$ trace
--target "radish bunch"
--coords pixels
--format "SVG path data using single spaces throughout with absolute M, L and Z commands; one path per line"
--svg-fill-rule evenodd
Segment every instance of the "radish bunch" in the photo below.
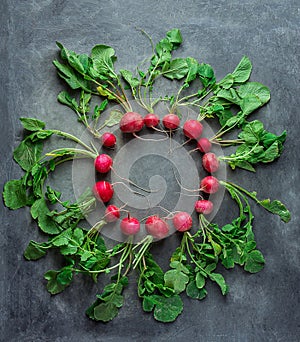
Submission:
M 203 126 L 200 121 L 189 119 L 183 125 L 183 134 L 190 140 L 195 140 L 197 143 L 197 148 L 200 152 L 204 153 L 202 157 L 202 165 L 205 170 L 210 173 L 216 172 L 219 167 L 219 161 L 216 155 L 210 151 L 212 146 L 211 141 L 205 137 L 201 137 L 203 130 Z M 141 131 L 144 126 L 155 129 L 160 123 L 160 119 L 158 115 L 154 113 L 149 113 L 142 117 L 138 112 L 128 112 L 123 115 L 119 125 L 120 129 L 123 133 L 132 133 L 135 137 L 135 133 Z M 152 215 L 147 218 L 145 222 L 145 231 L 154 238 L 159 239 L 165 238 L 170 233 L 170 228 L 167 219 L 163 219 L 156 215 Z M 112 198 L 114 193 L 113 184 L 103 180 L 95 183 L 93 190 L 96 198 L 103 203 L 109 202 Z M 193 222 L 191 215 L 183 211 L 173 213 L 172 222 L 175 229 L 180 232 L 186 232 L 192 228 Z M 134 235 L 139 233 L 141 224 L 137 218 L 133 217 L 127 211 L 127 217 L 121 219 L 120 226 L 121 232 L 125 235 Z M 112 169 L 113 161 L 109 155 L 105 154 L 101 154 L 96 157 L 94 162 L 95 170 L 102 174 L 108 173 Z M 200 183 L 200 190 L 204 193 L 209 195 L 217 192 L 219 188 L 219 183 L 218 179 L 211 175 L 203 178 Z M 176 114 L 170 113 L 163 116 L 162 123 L 165 129 L 172 131 L 178 129 L 180 125 L 180 119 Z M 121 218 L 121 210 L 116 205 L 111 204 L 106 207 L 104 218 L 105 222 L 115 222 Z M 213 204 L 210 200 L 200 199 L 195 202 L 194 209 L 197 213 L 207 215 L 211 214 L 213 210 Z M 104 147 L 114 147 L 116 143 L 116 138 L 114 134 L 107 132 L 102 135 L 101 140 Z

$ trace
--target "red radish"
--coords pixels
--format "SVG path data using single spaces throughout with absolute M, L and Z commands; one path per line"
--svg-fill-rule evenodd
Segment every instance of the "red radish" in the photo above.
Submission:
M 207 200 L 199 200 L 195 202 L 195 208 L 196 212 L 203 214 L 207 214 L 206 215 L 211 213 L 213 209 L 213 203 L 211 201 Z
M 114 205 L 108 205 L 105 211 L 105 221 L 108 222 L 113 222 L 117 221 L 120 217 L 120 209 Z
M 212 176 L 207 176 L 201 180 L 200 187 L 203 192 L 210 194 L 216 193 L 218 191 L 219 187 L 219 180 Z
M 122 132 L 127 133 L 132 133 L 140 131 L 143 127 L 144 126 L 144 122 L 143 117 L 139 114 L 135 112 L 126 112 L 128 113 L 124 114 L 120 122 L 120 128 Z
M 140 229 L 140 224 L 139 220 L 133 217 L 129 217 L 125 218 L 121 221 L 120 228 L 123 234 L 128 235 L 134 235 L 138 233 Z
M 98 181 L 93 187 L 93 191 L 95 196 L 98 200 L 106 203 L 107 202 L 112 198 L 114 192 L 113 187 L 109 182 L 105 181 Z
M 209 172 L 212 173 L 217 171 L 219 167 L 219 162 L 217 157 L 214 153 L 208 152 L 210 153 L 205 153 L 202 158 L 202 164 L 204 169 Z
M 113 134 L 109 132 L 106 132 L 102 134 L 101 139 L 102 144 L 106 147 L 113 147 L 116 143 L 116 136 Z
M 195 120 L 187 120 L 184 124 L 183 128 L 183 132 L 185 136 L 191 139 L 195 139 L 199 138 L 202 133 L 203 127 L 201 123 L 199 121 Z
M 163 121 L 163 125 L 168 129 L 174 129 L 178 128 L 180 124 L 180 120 L 178 116 L 174 114 L 169 114 L 165 115 L 162 121 Z
M 113 163 L 113 161 L 111 157 L 109 155 L 105 154 L 102 154 L 97 156 L 94 162 L 95 169 L 99 172 L 102 173 L 106 173 L 110 170 Z
M 155 127 L 159 124 L 160 120 L 158 115 L 153 113 L 148 113 L 144 118 L 144 124 L 148 127 Z
M 184 232 L 190 230 L 192 226 L 192 217 L 186 212 L 178 212 L 173 218 L 173 223 L 177 231 Z
M 161 239 L 166 237 L 167 236 L 169 231 L 169 227 L 167 223 L 163 220 L 157 216 L 149 216 L 145 223 L 145 227 L 148 233 L 154 237 L 155 238 Z
M 199 152 L 205 153 L 209 152 L 211 149 L 212 145 L 209 139 L 205 138 L 200 138 L 197 143 L 197 148 L 201 151 Z

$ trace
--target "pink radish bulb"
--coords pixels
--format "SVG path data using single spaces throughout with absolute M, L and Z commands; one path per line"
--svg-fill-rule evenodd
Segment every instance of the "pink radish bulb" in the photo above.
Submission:
M 216 193 L 218 191 L 219 187 L 219 180 L 212 176 L 207 176 L 201 180 L 200 187 L 203 192 L 210 194 Z
M 165 128 L 170 129 L 170 130 L 178 128 L 180 124 L 180 120 L 178 116 L 174 114 L 169 114 L 165 115 L 162 121 L 163 121 L 163 126 L 164 124 Z
M 143 129 L 144 123 L 143 117 L 139 114 L 135 112 L 126 112 L 128 113 L 124 114 L 120 122 L 120 130 L 124 133 L 134 133 L 139 131 Z
M 199 152 L 205 153 L 209 152 L 211 149 L 212 145 L 209 139 L 205 138 L 200 138 L 197 143 L 197 148 L 201 151 Z
M 219 167 L 219 162 L 217 157 L 214 153 L 208 152 L 209 153 L 205 153 L 202 158 L 202 164 L 204 169 L 209 172 L 212 173 L 217 171 Z
M 123 234 L 128 235 L 134 235 L 138 233 L 140 229 L 140 224 L 139 220 L 133 217 L 129 217 L 125 218 L 121 221 L 120 228 Z
M 155 216 L 152 216 L 148 217 L 145 223 L 145 228 L 147 232 L 155 238 L 160 239 L 164 238 L 168 235 L 169 231 L 169 227 L 167 223 L 163 220 L 157 216 L 153 215 Z
M 103 202 L 105 203 L 109 201 L 112 197 L 114 192 L 113 187 L 109 182 L 105 181 L 98 181 L 93 187 L 93 192 L 95 196 L 98 200 Z
M 206 214 L 206 215 L 210 214 L 213 210 L 213 203 L 211 201 L 207 200 L 199 200 L 195 202 L 195 209 L 197 213 Z
M 191 139 L 198 139 L 202 133 L 203 129 L 203 127 L 201 123 L 199 121 L 195 120 L 187 120 L 184 124 L 183 128 L 183 132 L 185 136 Z
M 109 155 L 105 154 L 102 154 L 97 156 L 94 162 L 95 169 L 100 173 L 106 173 L 110 170 L 113 163 L 113 161 L 111 157 Z
M 180 212 L 176 214 L 175 215 L 173 218 L 173 224 L 176 230 L 182 232 L 184 232 L 190 230 L 192 226 L 192 217 L 186 212 Z
M 108 205 L 105 211 L 105 221 L 108 222 L 113 222 L 117 221 L 120 217 L 120 209 L 114 205 Z
M 111 147 L 115 146 L 116 142 L 116 136 L 113 134 L 109 132 L 104 132 L 106 133 L 103 133 L 101 137 L 101 141 L 103 145 L 103 146 L 107 147 Z
M 146 127 L 155 127 L 159 124 L 160 120 L 158 115 L 153 113 L 148 113 L 144 118 L 144 123 Z

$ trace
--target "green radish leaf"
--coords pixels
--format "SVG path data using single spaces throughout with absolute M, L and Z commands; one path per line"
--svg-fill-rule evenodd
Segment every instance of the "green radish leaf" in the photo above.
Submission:
M 234 78 L 232 74 L 227 74 L 229 75 L 226 75 L 223 79 L 219 81 L 217 85 L 223 87 L 221 88 L 227 89 L 231 88 L 232 85 L 233 87 L 234 82 Z
M 187 296 L 191 298 L 201 300 L 205 298 L 207 294 L 207 292 L 205 288 L 198 288 L 198 287 L 195 280 L 193 280 L 187 285 L 186 290 Z
M 249 94 L 242 98 L 242 99 L 239 103 L 240 106 L 245 117 L 246 116 L 247 116 L 254 111 L 263 105 L 263 104 L 257 95 Z
M 229 288 L 225 281 L 223 276 L 220 274 L 216 273 L 213 273 L 209 274 L 210 279 L 218 284 L 220 288 L 223 295 L 226 295 L 228 293 L 229 289 Z
M 87 71 L 89 63 L 89 59 L 87 55 L 77 55 L 74 51 L 66 49 L 60 42 L 56 42 L 57 46 L 61 49 L 61 55 L 62 59 L 67 60 L 70 66 L 74 69 L 80 73 L 84 73 Z
M 254 250 L 247 254 L 247 256 L 246 261 L 244 267 L 245 271 L 252 273 L 256 273 L 262 270 L 264 266 L 265 262 L 264 258 L 262 254 L 259 250 Z
M 117 306 L 113 303 L 111 302 L 102 302 L 101 304 L 97 305 L 94 309 L 94 319 L 98 321 L 106 322 L 110 321 L 118 315 L 118 310 Z
M 24 252 L 24 257 L 28 260 L 37 260 L 41 258 L 46 255 L 47 251 L 45 248 L 46 246 L 47 248 L 47 243 L 38 243 L 34 241 L 31 240 L 26 248 Z
M 143 300 L 142 306 L 144 311 L 146 312 L 150 312 L 153 311 L 153 310 L 155 306 L 155 302 L 151 300 L 151 297 L 144 297 Z
M 112 283 L 106 285 L 101 295 L 97 295 L 97 300 L 86 310 L 86 314 L 92 319 L 98 321 L 107 322 L 111 320 L 116 317 L 118 313 L 118 309 L 123 306 L 124 299 L 122 294 L 124 287 L 128 285 L 127 277 L 122 277 L 117 284 L 114 282 L 112 276 Z
M 181 33 L 179 29 L 172 29 L 166 33 L 166 37 L 169 42 L 172 43 L 173 47 L 173 48 L 177 48 L 182 42 L 182 37 Z
M 163 71 L 164 78 L 165 77 L 172 79 L 181 79 L 186 76 L 189 70 L 188 64 L 187 63 L 185 59 L 182 58 L 172 59 L 167 70 Z
M 203 275 L 201 273 L 197 272 L 196 275 L 195 282 L 196 280 L 196 285 L 198 289 L 202 289 L 205 285 L 205 279 Z
M 209 64 L 201 63 L 198 68 L 198 74 L 203 85 L 206 88 L 215 84 L 216 80 L 214 74 L 214 72 L 212 68 Z
M 73 273 L 71 268 L 67 267 L 64 267 L 61 272 L 57 275 L 57 282 L 64 286 L 66 286 L 70 284 L 73 278 Z
M 115 52 L 114 49 L 109 46 L 103 45 L 98 45 L 94 46 L 91 52 L 91 57 L 94 69 L 101 75 L 107 76 L 115 78 L 116 77 L 114 73 L 114 63 L 116 60 Z
M 154 318 L 158 321 L 167 323 L 168 322 L 173 322 L 179 315 L 182 312 L 183 308 L 183 304 L 181 299 L 179 295 L 174 295 L 174 296 L 167 298 L 159 296 L 155 296 L 156 303 L 154 311 Z
M 237 167 L 243 169 L 244 169 L 251 172 L 256 172 L 255 168 L 252 165 L 252 164 L 244 160 L 238 160 L 234 161 L 229 161 L 229 165 L 232 169 L 233 170 Z
M 3 196 L 4 202 L 7 207 L 13 210 L 15 210 L 23 207 L 27 205 L 28 200 L 26 191 L 26 187 L 24 184 L 22 179 L 17 179 L 19 180 L 11 180 L 5 183 L 4 187 Z
M 28 136 L 26 139 L 22 141 L 19 145 L 14 151 L 13 156 L 14 156 L 14 160 L 21 166 L 23 170 L 28 171 L 32 169 L 32 168 L 37 162 L 40 159 L 43 148 L 43 143 L 39 141 L 35 142 L 32 142 Z
M 262 105 L 266 103 L 270 100 L 270 92 L 269 88 L 262 84 L 258 82 L 247 82 L 239 87 L 237 91 L 239 95 L 242 99 L 251 95 L 257 97 Z
M 244 140 L 246 143 L 250 144 L 254 144 L 257 142 L 259 142 L 264 131 L 263 123 L 257 120 L 254 120 L 243 127 L 243 131 L 238 135 L 239 138 Z
M 50 235 L 54 235 L 59 233 L 61 230 L 57 224 L 52 219 L 49 215 L 50 211 L 46 203 L 44 198 L 40 198 L 34 202 L 31 208 L 31 214 L 33 218 L 38 220 L 38 225 L 41 230 L 46 233 Z
M 91 91 L 90 86 L 87 80 L 85 80 L 83 76 L 82 76 L 72 69 L 72 67 L 68 65 L 64 64 L 61 63 L 56 60 L 53 61 L 54 66 L 58 69 L 58 74 L 61 78 L 65 80 L 68 85 L 74 90 L 78 89 L 82 89 L 88 92 L 90 92 Z
M 50 270 L 44 274 L 44 278 L 47 280 L 48 280 L 47 286 L 47 290 L 53 295 L 57 294 L 63 291 L 69 285 L 72 280 L 71 278 L 69 282 L 67 282 L 67 278 L 63 277 L 60 279 L 57 277 L 61 274 L 60 273 L 64 271 L 64 267 L 63 269 L 57 271 L 55 270 Z M 63 278 L 63 284 L 58 280 L 62 280 Z
M 176 293 L 180 293 L 184 291 L 189 281 L 189 276 L 178 269 L 174 269 L 176 270 L 170 270 L 166 272 L 164 276 L 165 284 L 168 287 L 173 288 Z
M 75 98 L 72 98 L 67 91 L 63 91 L 59 93 L 57 99 L 60 103 L 65 105 L 69 107 L 73 110 L 75 111 L 79 111 L 79 106 Z
M 232 75 L 234 79 L 234 84 L 240 84 L 246 82 L 249 78 L 251 74 L 252 69 L 252 65 L 251 62 L 248 57 L 244 56 L 239 63 L 233 72 Z
M 185 80 L 185 83 L 189 83 L 196 79 L 198 71 L 199 64 L 197 60 L 193 58 L 189 57 L 185 59 L 188 67 L 188 71 L 187 76 Z
M 167 298 L 162 296 L 156 295 L 153 295 L 145 297 L 145 305 L 142 306 L 145 307 L 146 311 L 151 311 L 154 307 L 154 318 L 158 321 L 166 323 L 175 321 L 175 320 L 183 310 L 183 303 L 179 295 L 174 295 Z
M 107 97 L 108 100 L 116 100 L 116 97 L 105 88 L 101 86 L 99 86 L 98 85 L 97 90 L 101 96 L 106 97 Z
M 280 216 L 281 220 L 287 223 L 288 222 L 290 221 L 291 217 L 291 215 L 289 211 L 285 206 L 285 205 L 278 200 L 269 201 L 271 200 L 269 199 L 265 199 L 257 202 L 264 207 L 264 208 L 270 212 L 279 216 Z
M 134 95 L 136 92 L 136 88 L 140 83 L 140 82 L 137 78 L 133 77 L 132 73 L 131 72 L 127 70 L 122 69 L 121 68 L 120 73 L 123 78 L 130 86 Z
M 37 131 L 41 130 L 45 128 L 45 123 L 42 121 L 37 119 L 31 118 L 20 118 L 20 120 L 24 128 L 25 129 L 29 131 Z

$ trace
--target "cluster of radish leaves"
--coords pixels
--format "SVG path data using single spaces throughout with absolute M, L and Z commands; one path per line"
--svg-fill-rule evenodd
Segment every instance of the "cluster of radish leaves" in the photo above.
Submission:
M 44 242 L 30 241 L 24 253 L 25 259 L 36 260 L 46 255 L 48 249 L 54 248 L 64 256 L 65 264 L 60 270 L 48 270 L 44 276 L 47 281 L 47 289 L 52 294 L 61 293 L 72 281 L 75 274 L 82 273 L 90 275 L 95 282 L 101 273 L 114 273 L 109 283 L 86 312 L 89 317 L 95 320 L 106 322 L 114 318 L 125 301 L 122 294 L 129 281 L 127 277 L 133 267 L 138 273 L 138 294 L 142 301 L 143 311 L 154 312 L 155 319 L 164 322 L 174 321 L 183 309 L 180 293 L 185 292 L 190 297 L 200 300 L 206 297 L 205 283 L 209 280 L 214 281 L 225 295 L 229 289 L 222 275 L 215 271 L 219 263 L 228 269 L 240 264 L 247 272 L 256 273 L 264 267 L 263 254 L 257 249 L 252 228 L 253 218 L 249 198 L 286 222 L 290 221 L 290 213 L 280 201 L 259 200 L 255 192 L 250 192 L 231 182 L 220 181 L 237 205 L 240 214 L 231 223 L 221 227 L 207 220 L 203 214 L 199 214 L 199 228 L 194 232 L 183 232 L 181 244 L 171 256 L 170 269 L 164 272 L 156 262 L 150 252 L 152 239 L 147 237 L 139 244 L 134 246 L 130 241 L 117 244 L 111 249 L 107 248 L 104 240 L 99 234 L 99 229 L 106 224 L 105 220 L 99 222 L 97 226 L 90 229 L 80 227 L 80 223 L 90 211 L 95 210 L 96 200 L 89 188 L 75 203 L 60 200 L 62 194 L 45 183 L 48 177 L 61 164 L 77 158 L 96 158 L 98 153 L 93 144 L 86 144 L 74 135 L 58 130 L 46 130 L 44 122 L 33 118 L 20 118 L 26 135 L 14 152 L 14 159 L 25 172 L 21 179 L 7 181 L 3 194 L 5 205 L 12 210 L 27 206 L 40 229 L 49 239 Z M 114 48 L 104 45 L 96 45 L 89 55 L 76 53 L 57 43 L 61 51 L 61 61 L 53 61 L 59 76 L 66 81 L 72 92 L 62 91 L 58 96 L 58 101 L 72 109 L 94 139 L 100 139 L 104 128 L 118 124 L 124 113 L 132 110 L 130 100 L 134 99 L 138 104 L 149 112 L 155 112 L 155 105 L 161 101 L 167 102 L 171 113 L 179 115 L 181 106 L 189 106 L 199 111 L 199 119 L 218 120 L 221 129 L 210 140 L 225 147 L 238 145 L 236 152 L 221 158 L 233 168 L 243 168 L 252 172 L 256 163 L 269 163 L 280 156 L 286 136 L 286 131 L 278 136 L 267 131 L 259 120 L 248 121 L 248 115 L 270 100 L 269 88 L 259 83 L 248 81 L 252 68 L 250 60 L 244 56 L 233 72 L 217 82 L 212 67 L 193 58 L 172 58 L 172 52 L 180 46 L 182 39 L 179 29 L 172 29 L 155 47 L 149 37 L 154 54 L 136 69 L 135 73 L 122 69 L 117 72 L 113 66 L 116 59 Z M 153 98 L 155 80 L 160 77 L 177 81 L 178 91 L 174 94 Z M 54 135 L 77 144 L 81 147 L 58 148 L 43 154 L 44 142 Z M 101 115 L 111 102 L 117 102 L 124 111 L 112 110 L 109 117 L 103 122 Z M 91 99 L 98 95 L 102 101 L 91 110 Z M 236 139 L 223 139 L 223 135 L 238 130 Z M 191 83 L 200 85 L 196 93 L 189 93 Z

